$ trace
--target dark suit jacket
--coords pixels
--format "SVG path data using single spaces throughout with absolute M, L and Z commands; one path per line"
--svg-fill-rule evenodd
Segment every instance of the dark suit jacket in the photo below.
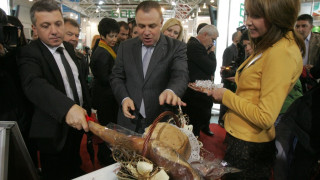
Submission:
M 113 96 L 113 95 L 109 80 L 109 77 L 112 72 L 112 69 L 114 65 L 115 61 L 109 52 L 103 48 L 98 46 L 95 51 L 91 57 L 91 61 L 90 64 L 91 70 L 94 76 L 92 92 L 92 101 L 93 107 L 95 107 L 109 96 Z
M 190 82 L 194 82 L 196 80 L 210 80 L 212 75 L 214 75 L 216 67 L 216 60 L 214 52 L 212 52 L 208 54 L 206 49 L 196 38 L 192 37 L 188 40 L 187 48 L 188 66 L 189 70 L 189 74 Z
M 65 121 L 65 117 L 70 108 L 76 103 L 73 100 L 67 97 L 61 74 L 53 56 L 49 50 L 40 40 L 36 40 L 21 49 L 18 62 L 19 66 L 20 76 L 22 82 L 22 86 L 27 97 L 34 105 L 35 107 L 30 130 L 30 138 L 34 138 L 36 140 L 39 150 L 43 152 L 59 152 L 64 146 L 68 132 L 69 127 Z M 90 113 L 90 107 L 88 90 L 81 70 L 79 70 L 79 63 L 76 57 L 73 46 L 71 44 L 64 42 L 64 46 L 78 68 L 79 74 L 79 79 L 81 83 L 84 103 L 83 107 Z
M 144 78 L 143 74 L 141 48 L 142 50 L 142 42 L 137 38 L 132 39 L 122 42 L 119 47 L 115 64 L 110 79 L 113 92 L 120 105 L 124 97 L 129 97 L 134 101 L 136 109 L 139 109 L 141 104 L 142 98 L 144 99 L 146 113 L 147 125 L 151 124 L 156 117 L 163 111 L 159 104 L 159 95 L 166 89 L 171 89 L 181 98 L 187 88 L 188 78 L 188 74 L 186 50 L 186 45 L 182 42 L 168 37 L 161 34 L 160 38 L 153 52 L 145 78 Z M 124 117 L 122 110 L 118 113 L 118 124 L 135 131 L 136 126 L 135 122 Z
M 229 66 L 232 61 L 236 61 L 238 56 L 238 50 L 236 45 L 232 43 L 232 45 L 228 46 L 225 50 L 223 54 L 223 61 L 222 66 Z

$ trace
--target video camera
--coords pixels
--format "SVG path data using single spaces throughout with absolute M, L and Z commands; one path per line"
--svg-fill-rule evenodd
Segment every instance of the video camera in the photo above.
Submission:
M 0 25 L 0 43 L 8 50 L 13 49 L 11 48 L 16 48 L 18 44 L 18 28 L 14 26 L 2 25 Z
M 230 65 L 225 67 L 225 68 L 221 73 L 222 78 L 225 78 L 234 77 L 236 73 L 238 67 L 237 66 L 235 62 L 236 61 L 232 61 Z

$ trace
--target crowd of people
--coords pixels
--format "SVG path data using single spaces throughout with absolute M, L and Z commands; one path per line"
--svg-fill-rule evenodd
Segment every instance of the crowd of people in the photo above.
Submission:
M 35 166 L 41 163 L 41 178 L 46 179 L 71 179 L 85 174 L 81 169 L 80 144 L 84 133 L 90 134 L 86 116 L 90 116 L 92 109 L 96 110 L 98 122 L 103 126 L 113 123 L 141 134 L 161 112 L 168 110 L 174 111 L 182 105 L 184 113 L 188 114 L 195 135 L 199 136 L 201 131 L 208 136 L 214 136 L 209 127 L 213 103 L 221 103 L 219 123 L 227 132 L 225 142 L 227 147 L 224 159 L 230 166 L 242 169 L 240 173 L 226 175 L 225 179 L 270 179 L 273 174 L 274 179 L 310 179 L 320 154 L 319 141 L 320 135 L 312 128 L 302 136 L 300 132 L 306 130 L 297 125 L 302 121 L 297 115 L 293 117 L 289 112 L 310 97 L 318 98 L 319 86 L 316 79 L 320 77 L 319 63 L 320 53 L 320 35 L 311 32 L 313 24 L 312 16 L 305 14 L 298 16 L 300 9 L 300 0 L 245 0 L 246 26 L 240 26 L 232 36 L 233 42 L 224 52 L 220 71 L 224 87 L 204 92 L 189 88 L 187 84 L 200 80 L 214 80 L 217 63 L 215 52 L 215 43 L 219 35 L 217 27 L 202 22 L 197 29 L 197 35 L 184 42 L 183 26 L 178 19 L 172 18 L 163 23 L 161 7 L 156 1 L 143 1 L 136 7 L 135 20 L 128 22 L 118 22 L 111 18 L 102 18 L 97 27 L 99 34 L 93 37 L 90 54 L 77 50 L 81 26 L 75 20 L 63 17 L 60 6 L 53 0 L 39 0 L 29 9 L 32 25 L 32 38 L 29 43 L 24 36 L 22 23 L 16 17 L 6 15 L 1 9 L 1 26 L 9 27 L 11 33 L 17 33 L 16 43 L 0 41 L 0 72 L 1 82 L 0 95 L 2 102 L 0 113 L 0 120 L 13 120 L 17 122 Z M 98 159 L 101 166 L 106 166 L 114 163 L 112 153 L 107 144 L 101 142 L 98 146 Z M 308 124 L 315 124 L 319 117 L 314 104 L 310 103 Z M 313 141 L 308 144 L 300 139 L 307 137 Z M 93 80 L 89 78 L 92 72 Z

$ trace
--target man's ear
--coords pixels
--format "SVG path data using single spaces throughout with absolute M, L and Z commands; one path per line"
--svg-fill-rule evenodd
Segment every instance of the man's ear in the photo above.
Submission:
M 31 27 L 33 31 L 33 32 L 37 34 L 37 30 L 35 26 L 35 25 L 32 24 Z

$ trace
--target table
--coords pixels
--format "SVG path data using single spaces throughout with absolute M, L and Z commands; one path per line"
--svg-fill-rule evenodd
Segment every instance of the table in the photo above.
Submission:
M 118 179 L 114 171 L 116 169 L 121 165 L 117 163 L 114 164 L 110 165 L 106 167 L 100 169 L 84 175 L 74 179 L 75 180 L 118 180 Z

